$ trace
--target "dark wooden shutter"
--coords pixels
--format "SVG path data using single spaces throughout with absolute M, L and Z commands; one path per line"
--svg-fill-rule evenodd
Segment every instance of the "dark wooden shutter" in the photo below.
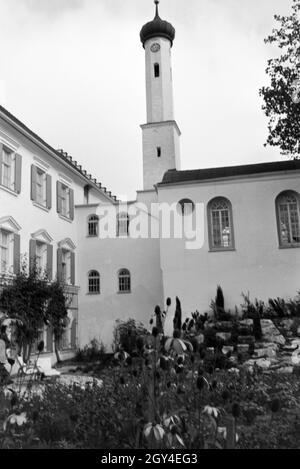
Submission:
M 37 175 L 37 167 L 34 165 L 32 165 L 31 168 L 31 200 L 36 201 L 37 197 L 36 191 Z
M 14 234 L 14 243 L 13 262 L 13 268 L 14 274 L 17 274 L 20 270 L 20 235 L 18 234 Z
M 46 207 L 49 209 L 51 209 L 52 205 L 52 179 L 50 175 L 48 173 L 46 176 Z
M 15 192 L 19 194 L 21 193 L 21 182 L 22 164 L 22 156 L 18 154 L 16 154 L 15 157 Z
M 75 285 L 75 253 L 73 252 L 71 252 L 71 284 L 74 285 Z
M 50 353 L 51 352 L 52 354 L 53 350 L 53 330 L 51 326 L 48 326 L 46 332 L 47 339 L 46 340 L 46 351 Z
M 57 181 L 57 213 L 61 214 L 62 212 L 62 202 L 61 198 L 62 186 L 61 182 Z
M 74 349 L 77 347 L 77 323 L 76 319 L 73 319 L 71 327 L 71 348 Z
M 61 248 L 60 248 L 58 249 L 57 250 L 57 278 L 59 282 L 63 282 L 63 275 L 62 262 L 63 252 Z
M 48 279 L 51 281 L 53 277 L 53 247 L 52 245 L 48 245 L 47 248 L 47 269 Z
M 0 184 L 2 184 L 2 166 L 3 150 L 3 146 L 0 142 Z
M 74 220 L 74 190 L 72 189 L 70 189 L 70 218 L 72 220 Z
M 29 267 L 32 271 L 33 270 L 35 266 L 36 256 L 36 240 L 31 239 L 29 245 Z

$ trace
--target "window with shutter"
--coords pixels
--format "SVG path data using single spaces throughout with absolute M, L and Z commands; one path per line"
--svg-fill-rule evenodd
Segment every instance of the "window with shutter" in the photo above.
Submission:
M 51 281 L 53 278 L 53 246 L 49 244 L 47 247 L 47 275 L 49 280 Z
M 71 220 L 75 219 L 74 218 L 74 190 L 72 189 L 60 182 L 58 182 L 57 185 L 57 212 L 62 215 L 62 216 Z
M 52 206 L 52 179 L 50 175 L 48 173 L 46 176 L 46 207 L 50 210 Z
M 0 184 L 9 190 L 16 191 L 16 156 L 14 152 L 2 144 L 0 148 L 1 154 L 1 169 L 0 173 L 1 177 Z
M 13 234 L 3 229 L 0 229 L 0 271 L 2 275 L 12 273 L 12 267 L 13 263 L 12 258 L 12 244 Z
M 14 234 L 14 245 L 13 264 L 13 270 L 14 274 L 17 274 L 20 270 L 20 235 L 18 234 Z
M 51 209 L 51 177 L 43 170 L 39 166 L 32 165 L 31 174 L 31 199 L 39 205 L 46 208 Z
M 18 154 L 16 154 L 15 159 L 15 190 L 19 195 L 21 192 L 21 183 L 22 165 L 22 156 Z

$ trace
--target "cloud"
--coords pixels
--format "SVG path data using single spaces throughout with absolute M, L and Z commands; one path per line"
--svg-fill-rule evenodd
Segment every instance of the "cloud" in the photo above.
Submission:
M 86 0 L 13 0 L 18 4 L 23 3 L 26 8 L 31 11 L 45 15 L 48 17 L 54 17 L 61 14 L 65 13 L 66 11 L 70 11 L 77 10 L 83 6 Z
M 0 44 L 6 46 L 0 48 L 0 100 L 4 101 L 8 109 L 53 146 L 63 148 L 115 193 L 127 193 L 133 199 L 135 188 L 141 188 L 142 174 L 142 140 L 139 125 L 145 123 L 146 113 L 144 51 L 139 39 L 139 32 L 142 25 L 153 18 L 154 4 L 149 0 L 0 0 Z M 257 90 L 269 80 L 265 73 L 267 61 L 273 50 L 262 42 L 274 26 L 273 15 L 290 13 L 291 0 L 187 0 L 163 0 L 160 4 L 160 15 L 173 23 L 176 29 L 176 37 L 172 51 L 174 86 L 175 116 L 182 131 L 182 168 L 209 167 L 281 159 L 278 149 L 262 147 L 268 131 Z

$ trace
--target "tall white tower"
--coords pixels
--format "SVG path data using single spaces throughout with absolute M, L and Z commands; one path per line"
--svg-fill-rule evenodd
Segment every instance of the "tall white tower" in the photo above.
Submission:
M 173 91 L 171 57 L 171 50 L 175 36 L 175 29 L 171 24 L 161 19 L 159 15 L 158 8 L 159 1 L 155 0 L 156 8 L 155 18 L 150 22 L 144 25 L 140 34 L 141 41 L 145 50 L 146 74 L 147 123 L 141 126 L 143 133 L 143 186 L 144 190 L 151 190 L 155 184 L 161 181 L 165 172 L 170 169 L 180 169 L 180 137 L 181 133 L 177 124 L 174 119 L 173 100 Z

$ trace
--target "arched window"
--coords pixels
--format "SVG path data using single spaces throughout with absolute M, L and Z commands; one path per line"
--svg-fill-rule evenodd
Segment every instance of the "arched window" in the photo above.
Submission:
M 91 215 L 88 219 L 88 236 L 95 237 L 99 236 L 98 235 L 99 218 L 95 215 Z
M 223 197 L 217 197 L 209 202 L 208 207 L 208 224 L 209 242 L 210 250 L 227 250 L 234 249 L 234 238 L 233 225 L 232 208 L 231 204 L 229 200 Z
M 279 239 L 279 245 L 283 247 L 289 247 L 300 246 L 300 198 L 299 194 L 293 191 L 285 191 L 278 195 L 276 199 L 276 206 L 277 220 Z
M 126 269 L 121 269 L 119 272 L 118 276 L 119 282 L 119 292 L 122 293 L 130 293 L 131 291 L 131 277 L 130 272 Z
M 154 74 L 155 78 L 156 78 L 160 76 L 160 67 L 158 63 L 155 63 L 154 66 Z
M 124 236 L 128 236 L 129 234 L 129 227 L 130 219 L 128 213 L 124 212 L 117 214 L 117 236 L 119 237 Z
M 88 275 L 88 290 L 90 294 L 100 294 L 100 276 L 98 271 L 92 270 L 94 271 L 90 271 Z
M 195 205 L 193 201 L 189 199 L 185 198 L 187 199 L 182 199 L 178 202 L 177 207 L 178 212 L 183 216 L 189 215 L 194 211 L 195 207 Z

